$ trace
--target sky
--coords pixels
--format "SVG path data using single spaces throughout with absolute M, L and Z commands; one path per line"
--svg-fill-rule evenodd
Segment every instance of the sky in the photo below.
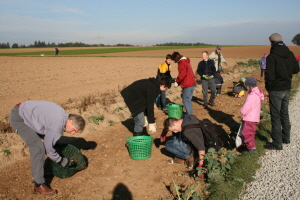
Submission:
M 171 42 L 190 43 L 201 43 L 221 45 L 269 45 L 268 39 L 271 34 L 276 32 L 281 34 L 286 45 L 293 45 L 291 41 L 296 34 L 300 33 L 300 21 L 299 0 L 223 0 L 206 1 L 200 0 L 190 0 L 184 1 L 172 0 L 61 0 L 0 0 L 0 43 L 6 43 L 24 45 L 34 44 L 34 41 L 43 41 L 53 43 L 81 42 L 88 44 L 103 44 L 107 45 L 124 44 L 147 46 Z

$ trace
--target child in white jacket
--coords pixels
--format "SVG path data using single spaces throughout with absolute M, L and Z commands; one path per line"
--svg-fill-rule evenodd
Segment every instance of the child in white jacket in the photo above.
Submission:
M 243 124 L 242 130 L 243 142 L 246 146 L 249 152 L 253 153 L 257 153 L 256 152 L 255 133 L 257 129 L 257 124 L 260 120 L 261 101 L 265 100 L 264 99 L 264 95 L 261 89 L 258 88 L 256 79 L 253 77 L 251 77 L 246 79 L 245 84 L 247 86 L 248 90 L 248 95 L 246 99 L 244 104 L 241 109 L 241 113 Z

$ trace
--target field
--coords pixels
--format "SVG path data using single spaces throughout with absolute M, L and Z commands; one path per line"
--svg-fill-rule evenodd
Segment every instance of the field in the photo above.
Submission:
M 61 48 L 60 56 L 56 57 L 46 54 L 42 57 L 39 49 L 22 49 L 0 50 L 0 55 L 6 53 L 21 53 L 28 50 L 33 53 L 29 56 L 0 56 L 0 100 L 0 119 L 3 125 L 7 123 L 6 117 L 16 103 L 28 100 L 43 100 L 52 101 L 63 106 L 70 113 L 82 114 L 88 122 L 86 129 L 83 133 L 74 137 L 64 134 L 62 139 L 80 148 L 88 160 L 88 168 L 67 179 L 51 178 L 47 179 L 51 187 L 58 190 L 58 194 L 47 199 L 123 199 L 154 199 L 172 198 L 175 193 L 172 184 L 172 179 L 184 188 L 190 183 L 194 182 L 187 174 L 185 167 L 180 165 L 169 165 L 166 161 L 172 157 L 164 149 L 164 145 L 157 143 L 162 126 L 162 122 L 167 117 L 159 110 L 155 108 L 155 113 L 158 133 L 154 135 L 155 141 L 152 152 L 152 158 L 138 161 L 130 159 L 125 143 L 125 138 L 132 135 L 133 122 L 127 109 L 119 93 L 122 88 L 136 80 L 155 76 L 159 64 L 163 62 L 166 54 L 177 51 L 191 59 L 192 66 L 195 72 L 198 63 L 201 59 L 201 52 L 205 50 L 212 52 L 215 48 L 169 49 L 81 55 L 64 55 L 63 51 L 68 49 Z M 229 134 L 231 128 L 240 123 L 239 110 L 245 99 L 230 96 L 232 82 L 244 77 L 254 76 L 260 81 L 258 68 L 250 67 L 238 67 L 235 63 L 252 59 L 260 59 L 264 52 L 269 52 L 269 46 L 251 46 L 249 47 L 223 47 L 222 52 L 229 65 L 228 67 L 224 66 L 223 76 L 225 81 L 222 91 L 222 95 L 216 98 L 216 106 L 203 109 L 201 85 L 198 85 L 194 93 L 193 104 L 194 114 L 201 119 L 208 118 L 218 125 L 223 132 Z M 0 199 L 41 199 L 39 195 L 32 194 L 33 186 L 32 182 L 28 149 L 16 133 L 0 133 Z M 167 93 L 167 98 L 172 102 L 181 104 L 180 89 L 172 87 Z M 96 125 L 88 117 L 104 115 L 104 121 Z M 177 64 L 172 63 L 173 69 L 171 75 L 177 77 Z M 300 55 L 299 47 L 290 47 L 296 56 Z M 264 89 L 264 84 L 261 80 L 259 87 Z M 42 51 L 53 51 L 53 49 L 43 49 Z M 4 152 L 11 152 L 10 156 Z

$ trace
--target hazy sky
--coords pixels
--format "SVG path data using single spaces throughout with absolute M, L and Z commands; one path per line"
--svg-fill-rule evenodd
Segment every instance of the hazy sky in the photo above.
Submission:
M 194 43 L 198 42 L 223 45 L 269 45 L 268 38 L 272 33 L 277 32 L 283 36 L 283 41 L 288 45 L 292 45 L 291 41 L 296 34 L 300 33 L 300 21 L 299 0 L 235 0 L 204 0 L 189 0 L 185 1 L 169 0 L 73 0 L 0 0 L 0 43 L 15 43 L 29 45 L 39 40 L 52 43 L 81 42 L 89 44 L 98 44 L 113 45 L 119 43 L 137 45 L 152 45 L 170 42 Z

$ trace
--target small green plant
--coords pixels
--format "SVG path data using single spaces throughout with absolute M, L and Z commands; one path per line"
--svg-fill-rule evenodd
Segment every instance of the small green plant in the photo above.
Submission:
M 166 93 L 166 95 L 172 94 L 173 93 L 172 90 L 168 90 Z
M 181 98 L 178 96 L 177 96 L 173 98 L 173 101 L 175 101 Z
M 2 152 L 3 152 L 5 156 L 7 156 L 11 155 L 11 154 L 10 150 L 6 149 L 3 149 Z
M 184 191 L 181 190 L 180 186 L 176 184 L 174 180 L 172 180 L 177 196 L 177 200 L 202 200 L 203 198 L 203 196 L 198 193 L 200 192 L 196 191 L 200 184 L 196 185 L 194 184 L 190 184 L 188 188 Z
M 243 75 L 251 74 L 252 73 L 245 70 L 241 73 L 243 73 Z
M 225 180 L 225 176 L 231 169 L 231 165 L 234 163 L 236 156 L 233 152 L 224 148 L 222 148 L 218 151 L 217 151 L 213 148 L 209 148 L 207 152 L 204 157 L 204 161 L 206 164 L 206 168 L 197 168 L 198 172 L 198 175 L 206 173 L 207 177 L 207 181 L 210 182 L 219 182 Z
M 111 126 L 112 126 L 116 124 L 117 122 L 112 121 L 114 120 L 109 120 L 108 122 L 110 127 Z
M 88 117 L 88 119 L 93 121 L 94 124 L 99 125 L 99 121 L 103 122 L 104 120 L 104 115 L 99 115 L 101 116 L 92 116 Z
M 125 119 L 125 117 L 124 113 L 119 113 L 119 115 L 121 119 Z
M 113 112 L 115 113 L 116 112 L 120 112 L 118 111 L 123 110 L 128 107 L 126 106 L 122 107 L 120 107 L 116 108 Z

